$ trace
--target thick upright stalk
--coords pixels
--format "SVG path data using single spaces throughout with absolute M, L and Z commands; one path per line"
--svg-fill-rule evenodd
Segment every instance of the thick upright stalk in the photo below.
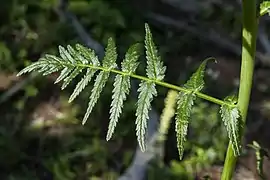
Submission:
M 243 136 L 244 128 L 249 104 L 252 85 L 254 66 L 254 60 L 256 48 L 257 23 L 256 4 L 256 0 L 242 0 L 242 20 L 243 24 L 242 39 L 242 53 L 241 68 L 240 83 L 238 99 L 238 107 L 240 111 L 242 123 L 243 127 L 240 132 L 240 137 L 242 140 Z M 235 168 L 237 157 L 234 156 L 231 143 L 230 141 L 227 151 L 224 167 L 221 179 L 224 180 L 229 180 L 232 178 Z

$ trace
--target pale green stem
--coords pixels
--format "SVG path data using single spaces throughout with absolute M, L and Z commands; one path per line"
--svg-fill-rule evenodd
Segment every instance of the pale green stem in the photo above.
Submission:
M 243 25 L 242 36 L 242 53 L 241 68 L 240 83 L 238 101 L 238 106 L 241 116 L 241 123 L 242 127 L 240 131 L 240 138 L 243 139 L 244 130 L 250 98 L 250 95 L 252 86 L 254 66 L 254 60 L 256 48 L 256 40 L 257 28 L 258 24 L 257 23 L 256 4 L 256 0 L 242 0 L 242 21 Z M 221 180 L 231 180 L 234 172 L 237 160 L 238 157 L 234 156 L 231 141 L 228 146 L 224 167 L 221 178 Z
M 115 69 L 111 68 L 107 68 L 99 66 L 96 66 L 88 64 L 73 64 L 72 66 L 89 68 L 103 71 L 107 71 L 125 76 L 130 76 L 130 77 L 144 81 L 152 82 L 158 85 L 171 89 L 188 93 L 192 93 L 193 91 L 193 90 L 177 86 L 178 85 L 175 85 L 161 81 L 153 79 L 150 79 L 144 76 L 136 75 L 137 74 L 132 74 Z M 195 91 L 194 93 L 199 97 L 206 100 L 222 106 L 223 105 L 227 105 L 231 107 L 235 107 L 237 105 L 232 104 L 205 94 Z M 65 63 L 61 63 L 66 66 L 70 66 L 70 64 Z

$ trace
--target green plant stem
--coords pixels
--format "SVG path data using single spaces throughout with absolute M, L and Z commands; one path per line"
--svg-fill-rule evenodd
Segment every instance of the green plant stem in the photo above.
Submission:
M 254 60 L 256 48 L 256 40 L 257 28 L 258 24 L 257 23 L 256 4 L 256 0 L 242 0 L 242 20 L 243 24 L 242 37 L 242 53 L 241 68 L 240 83 L 238 101 L 238 106 L 241 116 L 241 122 L 242 128 L 240 128 L 240 138 L 243 139 L 243 133 L 246 120 L 249 103 L 253 77 L 254 65 Z M 234 155 L 231 142 L 230 142 L 228 146 L 224 167 L 221 178 L 221 180 L 229 180 L 232 178 L 233 174 L 236 164 L 237 159 Z
M 125 76 L 129 76 L 133 78 L 145 81 L 152 82 L 153 82 L 158 85 L 171 89 L 188 93 L 192 93 L 194 91 L 189 89 L 181 87 L 168 83 L 165 82 L 147 78 L 147 77 L 134 74 L 130 74 L 129 72 L 124 72 L 116 69 L 97 66 L 86 64 L 72 64 L 75 65 L 77 67 L 82 67 L 94 69 L 96 70 L 107 71 Z M 231 107 L 237 106 L 224 101 L 202 93 L 198 92 L 195 91 L 194 93 L 199 97 L 206 100 L 222 106 L 223 105 L 227 105 Z M 61 65 L 70 66 L 70 64 L 64 63 Z

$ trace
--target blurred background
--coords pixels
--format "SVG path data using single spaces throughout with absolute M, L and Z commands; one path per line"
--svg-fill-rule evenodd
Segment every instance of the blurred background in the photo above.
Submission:
M 129 46 L 137 42 L 144 43 L 144 23 L 148 23 L 161 56 L 167 68 L 165 81 L 180 85 L 184 83 L 206 57 L 215 57 L 218 63 L 208 63 L 205 93 L 221 99 L 232 93 L 237 93 L 239 80 L 241 47 L 241 1 L 235 0 L 86 0 L 1 0 L 0 11 L 0 179 L 10 180 L 134 180 L 150 179 L 149 180 L 199 179 L 208 175 L 218 180 L 225 156 L 228 139 L 218 113 L 219 107 L 211 103 L 201 100 L 196 101 L 189 127 L 188 140 L 185 146 L 184 160 L 179 161 L 174 128 L 174 116 L 169 124 L 168 133 L 163 141 L 158 141 L 160 115 L 164 107 L 164 99 L 167 95 L 168 89 L 158 87 L 159 95 L 153 102 L 153 107 L 150 114 L 148 139 L 147 143 L 148 149 L 146 153 L 142 153 L 137 147 L 135 127 L 136 94 L 131 94 L 126 102 L 113 138 L 108 143 L 106 140 L 113 79 L 110 80 L 86 125 L 82 126 L 81 121 L 86 109 L 92 85 L 88 86 L 73 103 L 68 103 L 68 98 L 79 79 L 75 80 L 66 90 L 60 91 L 60 85 L 53 84 L 58 74 L 44 77 L 32 73 L 21 77 L 16 77 L 17 72 L 46 53 L 57 54 L 58 45 L 81 43 L 95 50 L 101 59 L 109 36 L 115 38 L 120 62 Z M 259 179 L 256 169 L 256 161 L 255 150 L 246 146 L 256 140 L 265 151 L 265 156 L 270 146 L 270 90 L 269 68 L 270 67 L 269 17 L 262 17 L 259 27 L 254 82 L 243 147 L 243 154 L 239 159 L 235 176 L 236 179 Z M 141 64 L 137 74 L 145 74 L 145 58 L 143 54 L 140 59 Z M 270 162 L 266 157 L 263 166 L 266 170 L 270 168 Z M 265 171 L 265 179 L 270 179 L 269 171 Z

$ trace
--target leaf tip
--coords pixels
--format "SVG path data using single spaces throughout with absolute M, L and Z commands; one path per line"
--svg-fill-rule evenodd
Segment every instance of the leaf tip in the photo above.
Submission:
M 145 145 L 145 141 L 144 137 L 139 138 L 137 139 L 138 141 L 139 146 L 141 151 L 144 152 L 145 152 L 146 148 Z
M 112 135 L 108 133 L 107 132 L 106 141 L 109 141 L 111 139 Z
M 146 148 L 145 149 L 145 144 L 143 143 L 139 143 L 140 148 L 142 152 L 145 152 Z
M 179 152 L 179 159 L 180 161 L 183 160 L 183 152 Z
M 145 23 L 145 29 L 149 30 L 149 26 L 148 23 Z
M 115 41 L 113 37 L 109 37 L 108 40 L 108 45 L 115 46 Z
M 66 85 L 64 84 L 61 86 L 61 90 L 64 90 L 66 87 Z
M 85 119 L 83 119 L 82 124 L 82 125 L 86 125 L 85 124 L 87 120 Z
M 59 51 L 60 52 L 64 50 L 65 48 L 63 46 L 59 45 L 58 47 Z
M 71 97 L 70 97 L 68 101 L 68 103 L 70 103 L 75 99 Z
M 206 62 L 210 61 L 214 61 L 214 63 L 217 63 L 217 59 L 213 57 L 209 57 L 204 60 Z
M 21 76 L 23 74 L 21 70 L 20 72 L 17 73 L 16 76 L 17 77 Z
M 145 28 L 146 36 L 149 37 L 150 36 L 151 38 L 151 31 L 149 26 L 148 23 L 145 23 Z
M 86 114 L 82 121 L 82 125 L 85 125 L 86 122 L 89 116 L 90 115 Z

